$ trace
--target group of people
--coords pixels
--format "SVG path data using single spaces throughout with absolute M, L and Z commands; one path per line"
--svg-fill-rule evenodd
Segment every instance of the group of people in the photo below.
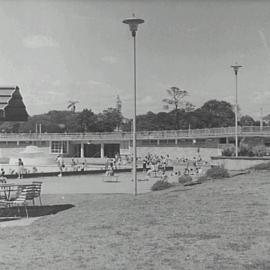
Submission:
M 79 161 L 72 158 L 71 161 L 70 167 L 72 171 L 85 171 L 86 167 L 87 169 L 87 164 L 86 160 L 80 163 Z M 63 172 L 68 170 L 68 166 L 66 166 L 66 165 L 62 156 L 63 155 L 58 155 L 56 159 L 56 161 L 59 172 L 58 176 L 61 177 Z
M 153 173 L 158 173 L 165 174 L 167 166 L 170 158 L 169 155 L 163 156 L 162 154 L 161 156 L 155 155 L 148 153 L 149 154 L 144 157 L 142 165 L 143 165 L 143 172 L 146 172 L 147 176 L 149 176 Z
M 77 160 L 76 160 L 73 158 L 72 157 L 71 163 L 71 167 L 72 171 L 85 171 L 86 167 L 87 167 L 87 165 L 86 161 L 84 161 L 81 163 Z
M 202 168 L 200 167 L 195 167 L 191 168 L 193 167 L 189 168 L 187 166 L 184 170 L 183 174 L 186 175 L 191 175 L 189 176 L 197 175 L 202 173 Z M 178 172 L 179 176 L 181 173 L 182 172 Z
M 198 175 L 202 174 L 202 167 L 203 165 L 207 165 L 207 162 L 204 162 L 199 154 L 197 157 L 193 157 L 192 159 L 185 158 L 177 158 L 176 160 L 176 164 L 174 167 L 174 173 L 172 173 L 179 176 L 182 175 L 189 175 L 191 176 Z M 180 168 L 179 166 L 180 164 Z
M 25 174 L 25 171 L 24 164 L 21 158 L 19 158 L 17 164 L 18 166 L 17 173 L 14 169 L 9 172 L 11 174 L 17 174 L 19 179 L 22 179 L 24 174 Z M 6 178 L 6 173 L 4 169 L 5 168 L 1 168 L 0 173 L 0 182 L 2 183 L 6 183 L 7 177 Z

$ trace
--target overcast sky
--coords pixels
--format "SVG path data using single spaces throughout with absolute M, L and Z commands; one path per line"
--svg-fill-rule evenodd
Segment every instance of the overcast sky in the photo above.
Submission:
M 30 116 L 51 110 L 65 110 L 69 100 L 79 100 L 78 109 L 88 108 L 97 113 L 108 107 L 114 107 L 117 94 L 123 102 L 123 114 L 128 117 L 132 116 L 133 76 L 132 39 L 127 25 L 121 21 L 135 13 L 137 17 L 143 18 L 146 22 L 139 27 L 137 38 L 138 75 L 137 82 L 138 113 L 144 113 L 150 110 L 156 112 L 162 110 L 162 100 L 166 95 L 165 90 L 173 85 L 189 91 L 188 100 L 197 106 L 201 106 L 204 102 L 210 99 L 226 100 L 233 103 L 235 99 L 234 76 L 230 66 L 236 62 L 244 66 L 239 73 L 239 103 L 243 114 L 249 114 L 257 118 L 262 106 L 264 114 L 270 113 L 270 1 L 210 1 L 204 0 L 192 1 L 130 1 L 42 0 L 36 1 L 12 0 L 8 1 L 0 0 L 0 85 L 19 85 Z

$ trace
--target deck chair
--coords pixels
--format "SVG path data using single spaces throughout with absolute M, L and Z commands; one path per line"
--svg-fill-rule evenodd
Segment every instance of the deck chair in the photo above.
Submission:
M 32 188 L 30 184 L 29 186 L 21 187 L 19 188 L 16 199 L 12 200 L 13 201 L 5 200 L 1 200 L 0 203 L 5 205 L 8 207 L 16 206 L 18 207 L 18 211 L 20 211 L 19 205 L 20 206 L 24 206 L 27 218 L 29 217 L 27 207 L 27 198 L 32 192 Z
M 41 190 L 42 182 L 40 181 L 33 181 L 32 183 L 34 194 L 33 201 L 32 199 L 33 203 L 34 206 L 35 202 L 35 198 L 39 198 L 40 205 L 42 205 L 41 198 Z

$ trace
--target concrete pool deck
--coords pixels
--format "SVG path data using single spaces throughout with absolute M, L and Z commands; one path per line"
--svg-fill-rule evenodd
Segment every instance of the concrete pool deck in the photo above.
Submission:
M 104 174 L 67 176 L 57 177 L 59 176 L 46 177 L 42 177 L 38 178 L 39 181 L 42 181 L 42 194 L 91 194 L 98 193 L 102 194 L 117 193 L 131 194 L 134 193 L 134 184 L 131 173 L 118 173 L 118 178 L 119 182 L 105 182 L 106 178 Z M 142 173 L 138 173 L 138 193 L 145 193 L 150 191 L 152 185 L 161 178 L 151 178 L 147 181 L 139 181 L 146 179 L 146 175 Z M 36 178 L 27 178 L 25 179 L 7 179 L 8 183 L 14 183 L 27 184 L 38 179 Z

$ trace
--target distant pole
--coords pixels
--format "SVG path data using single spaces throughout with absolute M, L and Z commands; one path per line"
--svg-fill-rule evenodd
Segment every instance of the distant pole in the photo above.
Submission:
M 235 156 L 238 157 L 238 71 L 242 66 L 237 64 L 230 66 L 233 68 L 235 75 L 235 88 L 236 92 L 235 105 Z
M 263 126 L 263 108 L 260 108 L 260 129 L 262 132 Z
M 133 13 L 133 18 L 127 19 L 123 21 L 123 23 L 128 24 L 133 37 L 134 59 L 134 90 L 133 94 L 134 94 L 133 100 L 134 104 L 133 109 L 133 167 L 132 169 L 133 173 L 134 189 L 134 193 L 136 197 L 137 193 L 137 165 L 136 167 L 137 162 L 137 158 L 136 139 L 136 32 L 138 28 L 138 25 L 143 23 L 145 21 L 144 20 L 136 18 L 134 14 Z

